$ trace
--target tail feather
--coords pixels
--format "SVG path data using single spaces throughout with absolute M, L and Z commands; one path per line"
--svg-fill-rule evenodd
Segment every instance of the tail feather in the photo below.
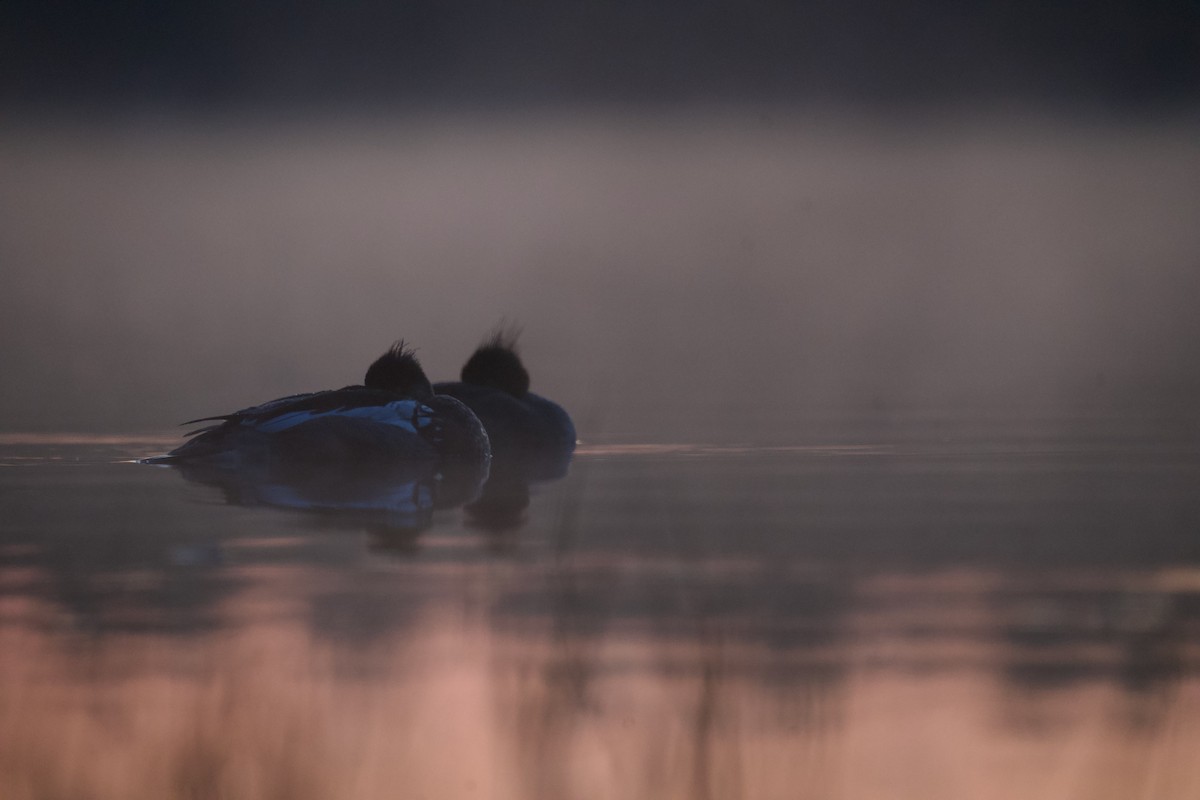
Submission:
M 236 415 L 229 414 L 231 415 L 220 415 L 194 419 L 180 423 L 180 426 L 185 426 L 201 422 L 218 421 L 224 422 Z M 187 435 L 191 435 L 199 431 L 193 431 Z

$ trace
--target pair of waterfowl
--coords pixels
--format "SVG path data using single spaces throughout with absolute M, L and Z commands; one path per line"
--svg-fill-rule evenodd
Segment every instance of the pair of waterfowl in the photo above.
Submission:
M 507 460 L 542 459 L 572 452 L 576 432 L 568 414 L 558 405 L 529 391 L 530 379 L 517 352 L 513 333 L 496 333 L 478 347 L 461 370 L 461 381 L 431 384 L 411 348 L 400 341 L 369 366 L 362 385 L 289 396 L 227 414 L 195 420 L 217 423 L 193 432 L 189 441 L 169 453 L 168 460 L 218 463 L 234 466 L 271 461 L 299 461 L 323 464 L 429 460 L 485 462 L 493 456 Z

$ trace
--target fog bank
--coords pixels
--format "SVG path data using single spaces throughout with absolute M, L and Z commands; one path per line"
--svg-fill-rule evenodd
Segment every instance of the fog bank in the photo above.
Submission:
M 308 121 L 254 126 L 161 124 L 6 129 L 0 141 L 0 262 L 3 266 L 0 425 L 9 430 L 144 430 L 290 393 L 357 382 L 370 360 L 397 337 L 411 341 L 434 379 L 452 376 L 480 337 L 501 319 L 519 321 L 535 389 L 561 400 L 595 430 L 702 434 L 716 416 L 734 427 L 807 414 L 1022 410 L 1080 413 L 1117 409 L 1191 411 L 1200 397 L 1200 316 L 1200 133 L 1194 124 L 1117 127 L 1032 123 L 819 124 L 802 116 L 764 117 L 700 113 L 652 119 L 598 114 L 426 117 L 336 124 Z

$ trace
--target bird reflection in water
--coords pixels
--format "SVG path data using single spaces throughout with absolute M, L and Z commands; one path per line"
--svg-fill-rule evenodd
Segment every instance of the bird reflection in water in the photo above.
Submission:
M 323 528 L 364 530 L 369 533 L 373 550 L 401 555 L 416 552 L 421 533 L 432 525 L 435 512 L 464 506 L 468 526 L 489 535 L 489 544 L 502 551 L 512 548 L 516 532 L 525 524 L 533 484 L 555 481 L 566 475 L 572 454 L 568 452 L 545 458 L 494 457 L 490 465 L 476 461 L 402 461 L 364 464 L 296 462 L 285 461 L 246 468 L 229 468 L 206 463 L 175 462 L 170 465 L 187 481 L 219 489 L 226 504 L 247 507 L 265 507 L 311 514 Z
M 526 513 L 531 501 L 531 486 L 558 480 L 566 476 L 573 452 L 559 453 L 552 460 L 549 456 L 541 458 L 530 456 L 494 455 L 489 476 L 478 497 L 465 505 L 466 525 L 487 535 L 489 547 L 496 552 L 510 552 L 515 546 L 517 533 L 526 524 Z
M 417 535 L 431 525 L 434 512 L 460 506 L 478 497 L 488 476 L 488 463 L 475 461 L 401 461 L 355 465 L 342 463 L 324 465 L 315 463 L 279 462 L 250 468 L 230 469 L 203 463 L 180 463 L 172 465 L 186 480 L 218 488 L 228 504 L 249 507 L 266 507 L 307 512 L 320 517 L 323 527 L 367 529 L 383 549 L 410 550 Z

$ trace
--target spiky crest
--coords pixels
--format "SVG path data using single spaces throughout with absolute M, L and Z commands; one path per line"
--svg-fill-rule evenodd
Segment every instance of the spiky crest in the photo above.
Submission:
M 519 327 L 502 323 L 483 341 L 464 365 L 461 372 L 461 380 L 465 383 L 496 388 L 516 397 L 524 397 L 530 389 L 530 378 L 518 354 L 517 341 L 521 332 Z
M 433 396 L 432 387 L 415 355 L 415 351 L 401 339 L 369 366 L 363 384 L 369 388 L 385 390 L 404 396 L 420 400 L 426 400 Z

